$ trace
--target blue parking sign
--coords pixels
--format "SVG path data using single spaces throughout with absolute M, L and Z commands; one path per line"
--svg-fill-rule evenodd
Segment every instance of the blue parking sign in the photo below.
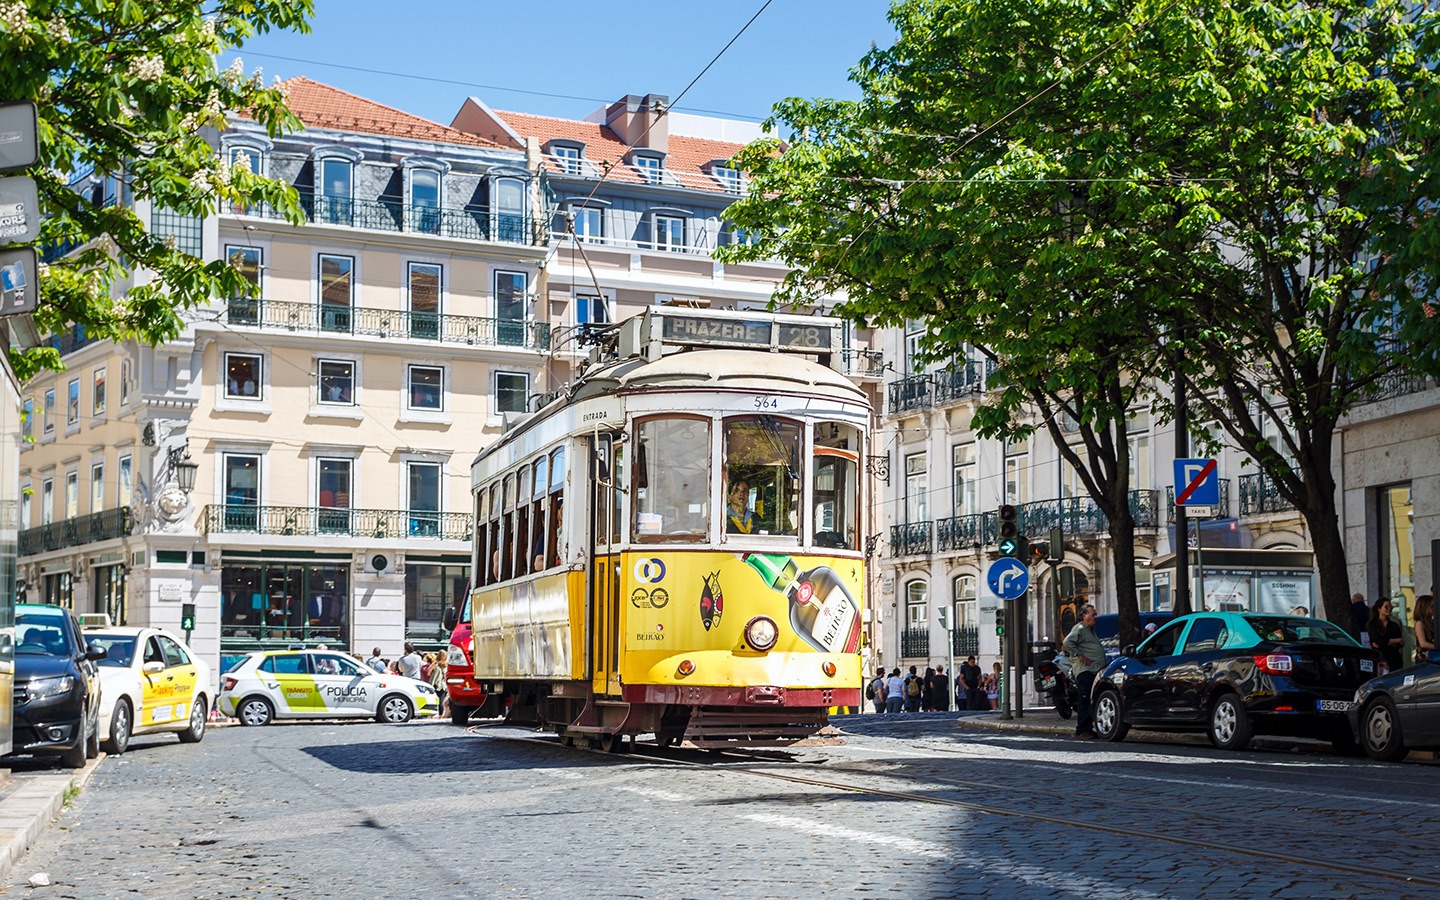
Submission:
M 1220 489 L 1217 460 L 1211 459 L 1175 459 L 1174 464 L 1174 480 L 1175 502 L 1177 507 L 1198 506 L 1214 507 L 1220 505 Z

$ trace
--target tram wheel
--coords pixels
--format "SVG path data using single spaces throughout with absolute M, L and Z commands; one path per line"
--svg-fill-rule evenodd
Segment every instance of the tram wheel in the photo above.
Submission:
M 677 740 L 675 735 L 665 734 L 657 734 L 656 739 L 657 746 L 662 749 L 668 749 L 676 745 Z
M 624 753 L 624 735 L 619 733 L 601 734 L 596 739 L 597 746 L 603 751 L 609 753 Z

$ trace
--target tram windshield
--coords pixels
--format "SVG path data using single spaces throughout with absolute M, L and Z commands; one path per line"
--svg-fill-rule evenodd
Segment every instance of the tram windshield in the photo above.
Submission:
M 725 421 L 725 445 L 726 497 L 725 532 L 733 534 L 798 535 L 800 527 L 800 508 L 802 434 L 799 425 L 769 416 L 733 418 Z
M 707 534 L 709 517 L 710 455 L 710 423 L 706 420 L 688 417 L 642 419 L 636 426 L 634 513 L 635 538 L 642 541 L 659 539 L 697 541 L 703 540 Z

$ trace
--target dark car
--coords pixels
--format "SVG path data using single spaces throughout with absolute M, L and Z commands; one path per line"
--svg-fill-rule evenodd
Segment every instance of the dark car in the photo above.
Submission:
M 96 661 L 106 657 L 105 648 L 88 646 L 72 613 L 55 605 L 17 604 L 15 615 L 13 754 L 59 755 L 64 765 L 78 768 L 99 754 L 100 737 L 98 728 L 100 683 Z
M 1094 630 L 1105 650 L 1107 662 L 1115 659 L 1120 655 L 1119 630 L 1119 614 L 1097 615 Z M 1152 625 L 1157 629 L 1173 619 L 1173 615 L 1168 612 L 1140 612 L 1140 626 L 1142 630 L 1142 641 L 1144 637 L 1143 630 Z
M 1095 731 L 1103 740 L 1120 741 L 1131 726 L 1171 731 L 1206 731 L 1216 748 L 1243 749 L 1255 733 L 1326 739 L 1343 753 L 1357 750 L 1345 713 L 1353 707 L 1356 688 L 1379 672 L 1380 653 L 1359 645 L 1345 630 L 1323 620 L 1289 615 L 1206 612 L 1183 616 L 1160 628 L 1137 648 L 1127 647 L 1096 680 L 1094 698 Z
M 1427 661 L 1369 680 L 1356 691 L 1350 717 L 1351 727 L 1364 751 L 1374 759 L 1388 761 L 1402 758 L 1412 749 L 1440 749 L 1440 652 L 1431 652 Z

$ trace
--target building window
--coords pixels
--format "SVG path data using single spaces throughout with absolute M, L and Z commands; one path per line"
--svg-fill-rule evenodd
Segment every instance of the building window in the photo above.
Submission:
M 606 324 L 609 320 L 606 301 L 603 296 L 581 295 L 576 298 L 576 324 Z
M 226 386 L 225 397 L 231 399 L 261 399 L 262 393 L 263 356 L 253 354 L 228 353 L 225 355 L 226 369 Z
M 53 434 L 55 429 L 56 407 L 56 390 L 52 388 L 46 390 L 44 396 L 44 416 L 43 433 L 47 435 Z
M 441 216 L 441 173 L 433 169 L 413 168 L 410 171 L 410 225 L 413 230 L 429 234 L 438 234 L 440 230 Z
M 525 212 L 525 184 L 522 180 L 514 178 L 498 178 L 495 183 L 495 240 L 514 243 L 526 243 Z
M 431 340 L 440 339 L 441 294 L 443 275 L 443 266 L 436 264 L 410 262 L 407 266 L 407 290 L 409 306 L 409 333 L 412 338 Z
M 955 611 L 954 624 L 957 629 L 977 628 L 979 624 L 977 581 L 973 575 L 962 575 L 954 578 L 954 597 Z
M 685 246 L 685 221 L 682 217 L 662 214 L 657 214 L 653 217 L 654 243 L 655 249 L 664 250 L 682 250 Z
M 27 481 L 23 483 L 20 498 L 20 505 L 19 528 L 23 530 L 31 527 L 32 505 L 32 498 L 33 488 L 31 483 Z
M 222 463 L 224 494 L 224 526 L 226 531 L 258 531 L 259 478 L 260 457 L 252 455 L 225 454 Z
M 354 361 L 336 360 L 318 360 L 319 403 L 331 405 L 353 406 L 354 402 L 355 365 Z
M 1131 490 L 1151 488 L 1150 427 L 1150 416 L 1146 411 L 1130 418 L 1127 424 L 1128 440 L 1130 447 L 1129 474 Z
M 93 415 L 100 417 L 106 412 L 106 369 L 102 367 L 93 371 L 92 404 Z
M 468 582 L 467 566 L 408 563 L 406 567 L 406 615 L 407 627 L 424 624 L 423 632 L 427 637 L 434 632 L 436 623 L 440 621 L 446 609 L 453 606 L 457 607 L 465 602 L 465 589 Z
M 66 472 L 65 481 L 65 516 L 68 520 L 78 516 L 78 471 L 73 471 Z
M 551 152 L 562 174 L 577 175 L 581 173 L 581 165 L 582 151 L 580 147 L 560 145 L 553 145 Z
M 104 510 L 104 465 L 101 463 L 92 465 L 91 472 L 91 503 L 90 512 L 93 514 Z
M 419 365 L 409 365 L 407 369 L 407 387 L 408 405 L 411 410 L 443 411 L 443 384 L 444 370 L 440 367 Z
M 52 478 L 42 480 L 41 501 L 41 524 L 51 524 L 54 519 L 54 483 Z
M 321 533 L 347 534 L 351 532 L 350 518 L 353 459 L 332 459 L 322 458 L 317 461 L 317 504 L 319 511 L 317 524 Z
M 952 471 L 955 515 L 961 516 L 978 514 L 978 467 L 975 442 L 956 444 L 952 449 Z
M 905 372 L 910 373 L 917 373 L 923 370 L 924 366 L 922 355 L 922 342 L 927 331 L 926 324 L 923 320 L 907 320 L 905 328 Z
M 244 247 L 226 246 L 226 259 L 231 268 L 237 271 L 248 284 L 236 297 L 232 297 L 228 304 L 228 320 L 230 324 L 249 325 L 259 324 L 260 318 L 261 277 L 263 257 L 261 248 L 248 246 Z
M 928 629 L 927 609 L 928 605 L 928 584 L 922 580 L 914 580 L 907 583 L 905 592 L 906 614 L 906 627 L 910 629 Z
M 727 193 L 733 193 L 737 194 L 741 192 L 741 180 L 739 170 L 726 166 L 715 166 L 710 170 L 713 176 Z
M 522 346 L 526 344 L 526 304 L 527 276 L 524 272 L 495 271 L 494 276 L 494 288 L 497 340 L 501 345 Z
M 151 234 L 172 246 L 176 250 L 194 257 L 199 257 L 203 254 L 202 231 L 203 220 L 200 216 L 183 215 L 156 205 L 152 212 Z
M 663 177 L 663 161 L 660 157 L 640 154 L 636 154 L 633 158 L 634 164 L 644 180 L 650 183 L 660 183 Z
M 601 242 L 604 236 L 603 221 L 604 217 L 602 208 L 586 206 L 577 206 L 572 208 L 574 233 L 577 239 L 582 241 Z
M 230 159 L 231 167 L 238 167 L 249 170 L 252 174 L 261 175 L 262 161 L 260 149 L 242 146 L 231 146 L 230 151 Z
M 922 453 L 907 455 L 905 459 L 905 507 L 907 523 L 918 523 L 928 521 L 928 477 L 926 456 Z
M 129 506 L 131 502 L 133 469 L 131 456 L 127 455 L 119 458 L 118 464 L 117 505 L 122 508 Z
M 349 332 L 351 328 L 354 281 L 354 261 L 353 257 L 322 254 L 319 258 L 320 284 L 321 328 L 326 331 Z
M 327 158 L 320 161 L 320 195 L 317 199 L 316 219 L 324 223 L 342 225 L 351 225 L 352 205 L 352 182 L 353 166 L 350 161 L 337 158 Z
M 440 535 L 439 520 L 441 509 L 441 467 L 436 463 L 410 462 L 407 466 L 407 500 L 409 520 L 409 535 L 436 537 Z
M 119 402 L 122 407 L 128 403 L 129 399 L 131 383 L 131 368 L 129 359 L 122 359 L 120 373 L 119 398 Z
M 80 415 L 80 383 L 78 379 L 70 380 L 67 386 L 67 411 L 66 418 L 67 428 L 73 428 L 78 427 Z
M 494 407 L 497 413 L 526 412 L 529 392 L 529 375 L 522 373 L 510 373 L 496 372 L 494 376 Z
M 1004 502 L 1011 504 L 1024 503 L 1028 501 L 1028 478 L 1029 452 L 1028 441 L 1007 442 L 1005 446 L 1005 495 Z
M 34 431 L 35 405 L 32 399 L 27 398 L 23 401 L 22 410 L 22 447 L 33 443 L 34 437 Z

